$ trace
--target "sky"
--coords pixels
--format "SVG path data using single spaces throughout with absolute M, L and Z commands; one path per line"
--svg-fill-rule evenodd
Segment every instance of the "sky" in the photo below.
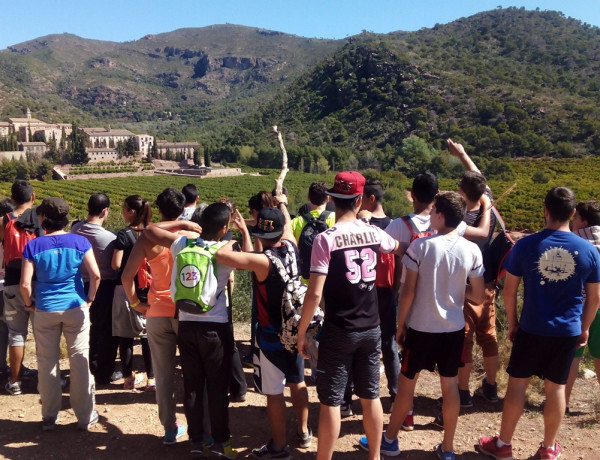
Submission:
M 0 49 L 50 34 L 69 33 L 85 38 L 120 42 L 137 40 L 146 35 L 167 32 L 186 27 L 200 27 L 226 23 L 249 26 L 284 32 L 306 37 L 338 39 L 357 34 L 364 30 L 379 33 L 398 31 L 412 31 L 431 27 L 499 7 L 515 6 L 519 8 L 562 11 L 565 15 L 595 26 L 600 26 L 600 5 L 598 0 L 509 0 L 513 3 L 504 3 L 500 0 L 282 0 L 276 2 L 264 0 L 104 0 L 100 3 L 96 0 L 30 0 L 17 7 L 3 8 L 0 17 Z

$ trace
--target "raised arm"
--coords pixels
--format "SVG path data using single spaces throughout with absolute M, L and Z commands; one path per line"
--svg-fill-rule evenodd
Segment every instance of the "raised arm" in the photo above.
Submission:
M 234 245 L 238 242 L 234 241 L 230 241 L 219 249 L 215 255 L 215 259 L 218 263 L 239 269 L 253 271 L 259 281 L 265 280 L 268 275 L 270 264 L 268 257 L 262 253 L 242 252 L 238 252 L 234 251 Z
M 295 237 L 294 237 L 291 225 L 291 220 L 289 212 L 287 208 L 287 196 L 281 194 L 273 197 L 277 202 L 277 208 L 281 211 L 284 216 L 285 220 L 284 231 L 283 229 L 282 239 L 286 239 L 291 241 L 295 241 Z
M 242 240 L 241 245 L 242 251 L 247 252 L 253 251 L 252 241 L 245 221 L 243 217 L 237 208 L 232 212 L 232 218 L 234 227 L 240 232 Z
M 474 163 L 466 152 L 463 146 L 460 143 L 454 142 L 451 138 L 447 139 L 447 144 L 449 149 L 449 153 L 453 156 L 459 158 L 463 166 L 466 171 L 471 171 L 480 172 L 479 168 Z
M 174 241 L 178 239 L 181 235 L 181 234 L 173 232 L 180 231 L 201 233 L 201 227 L 197 224 L 193 222 L 185 220 L 174 221 L 162 222 L 150 225 L 145 230 L 143 234 L 153 245 L 160 245 L 166 247 L 170 247 Z
M 487 239 L 490 230 L 491 208 L 491 202 L 488 195 L 485 193 L 481 196 L 480 202 L 482 213 L 479 223 L 477 227 L 470 226 L 466 226 L 463 236 L 470 241 L 474 241 Z

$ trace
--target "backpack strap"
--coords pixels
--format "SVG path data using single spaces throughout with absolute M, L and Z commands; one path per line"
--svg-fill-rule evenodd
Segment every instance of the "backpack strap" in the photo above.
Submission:
M 317 220 L 313 214 L 309 212 L 310 213 L 307 213 L 302 216 L 306 223 L 310 222 L 314 220 Z
M 407 216 L 402 216 L 401 218 L 405 223 L 411 233 L 412 237 L 414 238 L 418 232 L 418 230 L 415 226 L 414 223 L 410 217 L 410 215 L 405 215 Z
M 325 222 L 331 213 L 331 211 L 324 210 L 320 215 L 319 214 L 318 220 L 322 222 Z
M 134 235 L 134 230 L 129 227 L 128 227 L 125 232 L 130 242 L 132 247 L 134 246 L 137 240 L 137 235 Z

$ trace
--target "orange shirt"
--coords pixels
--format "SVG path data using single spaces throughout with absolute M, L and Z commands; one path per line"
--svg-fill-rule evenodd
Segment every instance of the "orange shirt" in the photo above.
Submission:
M 148 261 L 153 278 L 148 295 L 148 303 L 150 307 L 146 315 L 148 317 L 169 317 L 173 318 L 175 315 L 175 304 L 172 300 L 170 290 L 171 276 L 173 265 L 173 259 L 169 248 L 164 248 L 162 252 Z

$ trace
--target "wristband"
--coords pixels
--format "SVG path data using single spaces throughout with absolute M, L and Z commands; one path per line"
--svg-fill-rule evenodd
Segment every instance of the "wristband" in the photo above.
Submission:
M 136 303 L 130 304 L 130 308 L 135 308 L 139 306 L 141 302 L 139 299 L 135 302 Z
M 25 305 L 25 308 L 30 309 L 33 307 L 34 307 L 34 302 L 33 302 L 29 305 Z

